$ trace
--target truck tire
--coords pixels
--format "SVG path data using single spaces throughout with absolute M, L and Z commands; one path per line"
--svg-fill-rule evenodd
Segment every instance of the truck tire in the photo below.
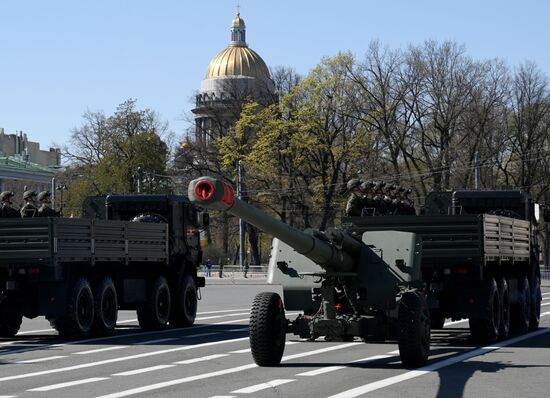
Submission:
M 529 330 L 531 313 L 531 298 L 529 282 L 527 277 L 525 275 L 519 279 L 518 284 L 517 302 L 512 306 L 511 313 L 511 328 L 514 333 L 525 333 Z
M 23 316 L 21 311 L 18 305 L 8 298 L 0 303 L 0 337 L 6 338 L 10 338 L 15 336 L 19 330 L 21 325 Z
M 64 315 L 56 318 L 50 319 L 51 326 L 58 331 L 60 336 L 64 337 L 81 336 L 85 336 L 89 334 L 92 328 L 94 319 L 94 299 L 88 278 L 81 278 L 75 282 L 68 298 L 66 311 Z
M 491 278 L 488 282 L 485 288 L 484 301 L 479 304 L 482 308 L 480 310 L 480 315 L 470 317 L 469 321 L 470 327 L 470 333 L 473 341 L 479 343 L 490 343 L 495 341 L 499 338 L 500 323 L 502 308 L 497 284 L 494 278 Z
M 499 339 L 505 339 L 509 336 L 510 328 L 510 295 L 509 288 L 507 280 L 504 277 L 499 280 L 498 287 L 498 292 L 500 297 L 501 307 L 500 325 L 499 332 Z
M 104 335 L 113 333 L 117 322 L 118 312 L 118 304 L 116 288 L 111 278 L 105 277 L 100 282 L 95 290 L 94 299 L 95 310 L 94 329 L 98 334 Z
M 540 279 L 537 275 L 533 280 L 531 287 L 531 313 L 529 326 L 529 330 L 533 331 L 538 329 L 540 321 L 541 305 L 542 297 L 540 285 Z
M 170 324 L 175 327 L 188 327 L 193 325 L 196 316 L 198 296 L 197 293 L 197 289 L 195 281 L 191 275 L 185 275 L 182 279 L 173 295 L 170 317 Z
M 428 307 L 425 296 L 417 291 L 406 291 L 399 300 L 397 326 L 398 328 L 397 333 L 398 345 L 402 364 L 406 367 L 411 368 L 424 366 L 427 362 L 430 348 L 430 316 Z
M 286 321 L 283 303 L 281 298 L 277 293 L 271 292 L 261 292 L 255 296 L 251 310 L 250 323 L 250 345 L 253 358 L 256 364 L 260 366 L 276 366 L 280 363 L 284 350 L 286 338 Z
M 169 319 L 171 302 L 170 291 L 168 283 L 165 277 L 159 276 L 149 288 L 147 293 L 146 302 L 137 307 L 137 312 L 138 322 L 142 329 L 147 330 L 157 330 L 165 327 Z

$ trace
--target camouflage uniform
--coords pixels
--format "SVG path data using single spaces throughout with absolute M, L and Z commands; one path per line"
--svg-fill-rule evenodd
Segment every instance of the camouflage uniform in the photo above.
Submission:
M 38 195 L 33 191 L 29 190 L 24 192 L 23 198 L 25 202 L 25 204 L 21 207 L 20 211 L 21 217 L 25 218 L 30 217 L 34 217 L 37 213 L 37 209 L 35 204 L 35 200 L 34 198 Z
M 361 216 L 362 211 L 363 207 L 363 202 L 362 197 L 360 193 L 360 187 L 361 183 L 359 179 L 355 178 L 348 181 L 347 186 L 347 190 L 351 192 L 350 196 L 347 202 L 345 212 L 346 216 Z
M 0 208 L 0 218 L 16 218 L 20 217 L 20 213 L 10 205 L 12 204 L 11 199 L 16 195 L 10 191 L 5 191 L 0 194 L 0 199 L 1 203 Z

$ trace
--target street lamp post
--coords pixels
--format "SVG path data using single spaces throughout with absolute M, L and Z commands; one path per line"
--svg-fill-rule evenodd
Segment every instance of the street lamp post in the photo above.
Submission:
M 59 211 L 61 216 L 63 216 L 63 211 L 64 199 L 63 201 L 64 192 L 68 190 L 67 185 L 63 183 L 64 184 L 61 184 L 57 185 L 56 190 L 60 192 L 60 206 Z

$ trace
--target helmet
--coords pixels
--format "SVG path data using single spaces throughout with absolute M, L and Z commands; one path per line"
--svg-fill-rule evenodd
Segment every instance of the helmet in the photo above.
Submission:
M 368 181 L 370 182 L 363 182 L 360 186 L 360 188 L 361 190 L 366 192 L 367 191 L 373 187 L 375 183 L 372 181 Z
M 4 191 L 0 193 L 0 201 L 6 201 L 10 200 L 13 196 L 15 196 L 14 192 L 10 191 Z
M 37 194 L 36 192 L 31 190 L 28 190 L 24 192 L 23 197 L 24 200 L 31 199 L 37 196 Z
M 38 194 L 37 199 L 40 201 L 49 201 L 51 196 L 51 193 L 48 191 L 43 191 Z
M 361 181 L 357 178 L 351 178 L 347 183 L 347 190 L 350 191 L 360 186 L 361 185 Z

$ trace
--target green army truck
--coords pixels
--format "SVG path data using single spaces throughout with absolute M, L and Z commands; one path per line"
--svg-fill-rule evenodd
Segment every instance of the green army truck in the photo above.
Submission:
M 83 207 L 83 218 L 0 218 L 0 337 L 12 337 L 18 332 L 23 317 L 45 316 L 62 336 L 81 336 L 112 333 L 116 325 L 118 310 L 136 310 L 140 326 L 145 329 L 157 329 L 169 324 L 179 327 L 192 326 L 196 315 L 199 288 L 205 285 L 203 278 L 197 276 L 197 269 L 201 260 L 199 229 L 207 220 L 185 197 L 170 195 L 111 195 L 106 197 L 88 198 Z
M 528 194 L 520 191 L 456 191 L 430 193 L 419 215 L 349 217 L 342 220 L 349 233 L 359 236 L 365 232 L 391 230 L 411 232 L 418 234 L 422 241 L 421 274 L 428 293 L 432 329 L 442 328 L 446 317 L 454 320 L 469 319 L 470 331 L 474 340 L 486 343 L 507 337 L 510 332 L 522 333 L 538 328 L 541 308 L 538 226 L 540 218 L 549 219 L 548 210 L 536 204 Z

